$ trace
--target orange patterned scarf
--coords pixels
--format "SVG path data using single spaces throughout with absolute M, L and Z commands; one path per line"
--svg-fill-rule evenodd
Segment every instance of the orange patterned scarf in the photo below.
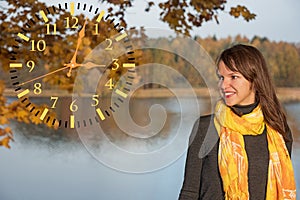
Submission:
M 261 109 L 259 105 L 250 113 L 240 117 L 232 112 L 233 111 L 221 101 L 216 104 L 214 123 L 220 137 L 218 160 L 219 168 L 223 183 L 223 188 L 225 192 L 225 200 L 244 200 L 249 199 L 248 182 L 248 161 L 243 136 L 244 134 L 251 135 L 257 135 L 262 134 L 265 127 L 267 128 L 267 139 L 270 158 L 269 159 L 268 178 L 267 185 L 266 200 L 285 200 L 296 199 L 296 189 L 293 170 L 292 163 L 283 138 L 281 134 L 280 134 L 265 123 Z

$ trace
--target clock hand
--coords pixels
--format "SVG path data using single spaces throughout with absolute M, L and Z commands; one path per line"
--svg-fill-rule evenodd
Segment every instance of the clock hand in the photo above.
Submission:
M 83 37 L 84 39 L 85 33 L 85 28 L 87 20 L 88 19 L 86 19 L 83 26 L 78 35 L 79 35 L 77 42 L 77 46 L 74 54 L 70 62 L 70 66 L 69 66 L 70 68 L 67 74 L 68 77 L 72 76 L 71 75 L 72 69 L 77 66 L 75 66 L 76 64 L 76 59 L 78 52 L 78 50 L 82 42 Z
M 90 69 L 96 67 L 105 67 L 105 65 L 102 65 L 96 64 L 92 62 L 86 62 L 88 63 L 80 64 L 76 64 L 76 67 L 81 66 L 87 68 L 85 69 Z
M 34 81 L 45 77 L 53 74 L 68 68 L 71 66 L 65 65 L 65 67 L 58 69 L 48 73 L 34 78 L 19 84 L 17 85 L 20 86 L 21 86 Z
M 17 85 L 20 86 L 21 86 L 34 81 L 45 77 L 53 74 L 68 68 L 85 67 L 88 69 L 90 69 L 96 67 L 105 67 L 105 65 L 101 65 L 90 62 L 86 62 L 88 63 L 80 64 L 76 64 L 78 63 L 73 64 L 71 63 L 63 65 L 66 67 L 60 68 L 58 69 L 48 73 L 34 78 L 19 84 Z

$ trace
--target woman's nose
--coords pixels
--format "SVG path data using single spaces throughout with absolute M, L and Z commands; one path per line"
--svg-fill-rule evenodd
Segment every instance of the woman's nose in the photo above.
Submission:
M 220 84 L 221 89 L 224 90 L 228 88 L 229 88 L 230 84 L 230 81 L 227 79 L 223 79 Z

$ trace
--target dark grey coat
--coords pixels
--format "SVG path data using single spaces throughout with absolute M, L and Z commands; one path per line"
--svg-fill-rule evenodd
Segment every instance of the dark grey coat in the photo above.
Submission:
M 222 186 L 222 182 L 218 168 L 218 156 L 219 138 L 216 130 L 213 124 L 213 115 L 207 115 L 209 116 L 204 116 L 197 120 L 190 138 L 192 141 L 188 149 L 187 157 L 186 161 L 184 181 L 179 197 L 180 200 L 220 200 L 224 199 L 224 192 Z M 265 129 L 262 135 L 256 136 L 244 135 L 245 147 L 247 153 L 249 166 L 248 171 L 249 194 L 251 200 L 261 200 L 265 199 L 267 182 L 269 155 L 267 142 L 266 129 Z M 292 136 L 290 131 L 289 136 L 291 142 L 286 143 L 288 150 L 291 156 L 292 140 Z M 200 156 L 206 155 L 203 158 L 199 158 L 200 147 L 209 153 L 204 153 L 201 151 Z M 210 133 L 210 140 L 203 143 L 206 135 Z M 212 119 L 212 127 L 208 127 Z

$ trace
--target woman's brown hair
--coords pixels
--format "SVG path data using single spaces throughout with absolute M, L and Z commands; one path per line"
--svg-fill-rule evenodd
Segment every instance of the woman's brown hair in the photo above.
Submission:
M 256 93 L 256 101 L 259 101 L 264 117 L 265 122 L 270 126 L 281 134 L 282 134 L 286 142 L 290 140 L 287 136 L 289 129 L 286 118 L 283 108 L 278 99 L 275 92 L 275 88 L 271 80 L 268 70 L 266 62 L 263 56 L 259 50 L 252 46 L 240 44 L 237 44 L 223 51 L 217 60 L 217 65 L 219 65 L 220 61 L 223 61 L 226 67 L 232 71 L 236 71 L 240 73 L 251 83 Z

